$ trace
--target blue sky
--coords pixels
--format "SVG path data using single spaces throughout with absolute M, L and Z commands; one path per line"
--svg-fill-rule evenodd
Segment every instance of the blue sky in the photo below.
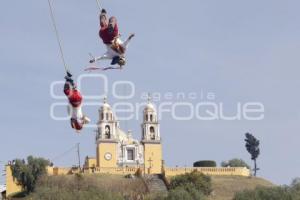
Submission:
M 299 144 L 300 96 L 298 92 L 300 81 L 299 77 L 300 27 L 299 0 L 262 0 L 244 1 L 236 0 L 218 1 L 214 0 L 206 1 L 199 0 L 179 1 L 164 0 L 140 1 L 103 0 L 102 5 L 111 13 L 117 17 L 122 35 L 126 37 L 131 32 L 137 33 L 127 53 L 128 63 L 124 71 L 110 71 L 105 73 L 110 84 L 120 80 L 128 80 L 134 83 L 136 88 L 136 95 L 126 102 L 141 102 L 140 95 L 144 92 L 157 92 L 163 94 L 167 92 L 191 92 L 202 93 L 213 92 L 216 96 L 215 102 L 224 102 L 226 112 L 234 113 L 237 102 L 259 101 L 265 105 L 265 119 L 261 121 L 249 121 L 245 120 L 229 121 L 220 120 L 210 121 L 203 121 L 196 119 L 185 121 L 176 121 L 167 115 L 161 122 L 161 132 L 163 139 L 164 158 L 168 166 L 190 166 L 196 160 L 211 159 L 219 162 L 236 157 L 241 158 L 252 164 L 249 156 L 244 147 L 244 133 L 250 131 L 261 140 L 261 154 L 257 162 L 261 169 L 259 175 L 278 184 L 289 184 L 292 179 L 300 175 Z M 47 1 L 25 1 L 7 0 L 0 3 L 0 36 L 1 52 L 0 61 L 1 119 L 0 161 L 5 161 L 30 155 L 41 156 L 51 159 L 64 152 L 80 141 L 82 157 L 86 155 L 95 155 L 94 129 L 85 129 L 80 136 L 71 130 L 67 121 L 56 121 L 51 118 L 49 112 L 51 104 L 65 101 L 53 99 L 50 95 L 50 84 L 54 81 L 63 80 L 64 72 L 50 19 Z M 67 62 L 75 76 L 82 74 L 89 58 L 88 53 L 102 54 L 104 48 L 98 37 L 98 11 L 94 0 L 85 1 L 55 0 L 54 5 L 58 28 L 62 39 Z M 140 119 L 120 123 L 124 129 L 132 129 L 135 137 L 140 138 Z M 75 150 L 55 161 L 57 165 L 69 166 L 76 164 Z M 82 93 L 89 94 L 102 91 L 102 85 L 92 81 L 85 84 Z M 93 121 L 97 121 L 97 107 L 86 109 Z M 57 113 L 65 113 L 66 109 L 62 107 Z M 190 102 L 195 104 L 202 99 L 198 99 Z M 110 103 L 118 102 L 110 97 Z M 173 102 L 180 102 L 182 99 L 173 99 Z

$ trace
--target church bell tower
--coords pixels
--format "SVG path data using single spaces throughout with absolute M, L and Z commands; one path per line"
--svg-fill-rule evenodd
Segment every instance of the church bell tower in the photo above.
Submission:
M 144 146 L 144 154 L 145 172 L 151 174 L 155 173 L 160 174 L 162 171 L 162 147 L 161 143 L 160 130 L 159 126 L 157 113 L 155 108 L 153 104 L 151 103 L 151 99 L 149 96 L 148 101 L 148 102 L 143 112 L 142 134 L 142 142 Z
M 117 138 L 116 131 L 117 133 L 118 124 L 117 120 L 116 120 L 110 105 L 107 103 L 107 99 L 105 97 L 104 100 L 103 104 L 99 110 L 99 117 L 97 133 L 96 137 L 97 153 L 96 151 L 97 159 L 96 157 L 97 163 L 97 167 L 116 167 L 117 165 L 117 143 L 118 143 L 116 139 Z

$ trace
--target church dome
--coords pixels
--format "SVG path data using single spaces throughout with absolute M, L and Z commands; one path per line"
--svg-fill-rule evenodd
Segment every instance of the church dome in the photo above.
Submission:
M 117 120 L 110 105 L 107 103 L 107 99 L 105 97 L 103 103 L 101 106 L 99 110 L 99 121 L 103 120 L 106 121 L 113 121 Z
M 151 103 L 150 102 L 145 106 L 144 111 L 145 112 L 155 112 L 156 110 L 155 111 L 155 106 Z
M 107 98 L 105 97 L 103 101 L 103 103 L 101 107 L 101 110 L 111 110 L 111 106 L 107 103 Z
M 101 109 L 104 110 L 111 110 L 111 106 L 107 103 L 106 102 L 102 104 Z

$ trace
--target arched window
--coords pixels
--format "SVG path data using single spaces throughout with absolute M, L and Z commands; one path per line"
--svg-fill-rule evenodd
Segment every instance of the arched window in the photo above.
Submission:
M 150 118 L 151 123 L 153 120 L 153 115 L 151 113 Z
M 150 128 L 150 133 L 155 133 L 155 129 L 152 125 Z
M 106 120 L 110 120 L 108 119 L 109 117 L 109 115 L 110 114 L 106 113 Z
M 148 114 L 145 115 L 146 121 L 148 121 Z
M 101 116 L 101 120 L 104 120 L 104 113 L 102 111 Z
M 150 138 L 151 140 L 155 140 L 155 129 L 152 125 L 150 128 Z
M 105 139 L 110 139 L 111 138 L 110 127 L 111 126 L 107 125 L 105 127 Z

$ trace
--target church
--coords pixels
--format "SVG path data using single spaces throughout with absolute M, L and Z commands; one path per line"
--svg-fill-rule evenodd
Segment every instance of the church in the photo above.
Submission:
M 99 120 L 97 124 L 96 145 L 96 158 L 86 158 L 84 168 L 89 169 L 97 168 L 101 170 L 106 170 L 118 168 L 141 168 L 148 171 L 148 173 L 161 173 L 163 161 L 162 158 L 162 148 L 160 130 L 156 109 L 149 99 L 147 104 L 143 110 L 143 121 L 141 125 L 141 140 L 134 139 L 130 131 L 127 133 L 121 129 L 120 124 L 111 107 L 108 103 L 105 97 L 103 104 L 99 110 Z

